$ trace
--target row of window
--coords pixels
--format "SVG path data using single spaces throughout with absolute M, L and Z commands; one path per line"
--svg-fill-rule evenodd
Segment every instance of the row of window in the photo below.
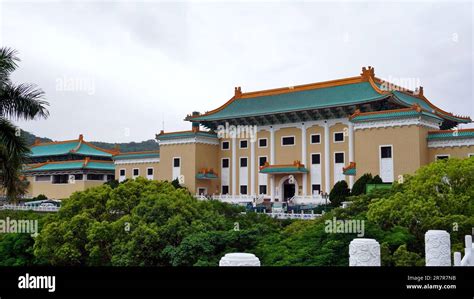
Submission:
M 281 139 L 281 146 L 290 146 L 295 145 L 295 136 L 283 136 Z M 333 135 L 333 142 L 336 143 L 344 142 L 344 132 L 335 132 Z M 310 134 L 310 144 L 321 144 L 321 134 Z M 266 148 L 268 144 L 268 138 L 259 138 L 258 141 L 258 148 Z M 240 140 L 239 145 L 239 149 L 248 149 L 248 140 Z M 221 146 L 221 150 L 230 150 L 230 141 L 222 141 Z
M 311 154 L 311 164 L 321 164 L 321 154 Z M 344 154 L 343 152 L 339 152 L 334 154 L 335 163 L 344 163 Z M 228 158 L 223 158 L 221 164 L 222 168 L 229 168 L 230 163 L 230 159 Z M 265 156 L 260 156 L 258 159 L 258 165 L 260 166 L 264 166 L 267 161 L 267 157 Z M 240 167 L 247 167 L 248 165 L 248 158 L 246 157 L 241 157 L 240 160 Z
M 74 181 L 80 181 L 84 180 L 84 175 L 82 174 L 63 174 L 59 175 L 39 175 L 35 176 L 35 181 L 38 182 L 50 182 L 53 184 L 66 184 L 70 183 Z M 86 176 L 86 180 L 91 181 L 103 181 L 105 177 L 107 181 L 113 180 L 114 179 L 114 175 L 92 174 L 87 174 Z
M 312 194 L 319 194 L 321 191 L 321 185 L 319 184 L 312 184 L 311 189 L 312 187 Z M 241 185 L 240 188 L 240 194 L 243 195 L 247 195 L 248 189 L 247 185 Z M 259 185 L 259 194 L 267 194 L 267 185 Z M 229 186 L 227 185 L 223 185 L 221 189 L 222 194 L 229 194 Z
M 135 167 L 132 171 L 132 175 L 135 176 L 139 176 L 140 174 L 140 169 L 136 168 Z M 152 168 L 147 168 L 147 174 L 148 176 L 152 176 L 154 173 L 154 169 Z M 120 169 L 120 171 L 119 172 L 121 177 L 125 177 L 126 175 L 126 169 Z

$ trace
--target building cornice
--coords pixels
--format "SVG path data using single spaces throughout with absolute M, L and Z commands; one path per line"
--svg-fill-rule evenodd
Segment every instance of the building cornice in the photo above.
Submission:
M 428 147 L 431 148 L 436 148 L 455 147 L 470 146 L 474 146 L 474 138 L 462 138 L 458 139 L 453 139 L 433 140 L 429 140 L 428 143 Z
M 147 158 L 149 159 L 143 158 L 145 159 L 127 159 L 115 160 L 114 163 L 116 165 L 138 164 L 145 164 L 154 163 L 158 163 L 160 162 L 160 158 Z
M 158 140 L 159 145 L 162 146 L 170 145 L 183 144 L 195 144 L 197 143 L 215 145 L 219 145 L 219 142 L 217 138 L 210 138 L 198 136 L 194 137 L 178 138 L 176 138 L 164 140 Z
M 442 122 L 438 122 L 422 117 L 414 117 L 412 118 L 407 118 L 375 120 L 362 122 L 354 123 L 354 130 L 359 130 L 376 128 L 399 127 L 414 125 L 421 126 L 429 128 L 438 130 Z

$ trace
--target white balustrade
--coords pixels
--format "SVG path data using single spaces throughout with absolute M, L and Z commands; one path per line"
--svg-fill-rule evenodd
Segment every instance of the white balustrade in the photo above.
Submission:
M 233 267 L 240 266 L 260 266 L 260 260 L 254 254 L 248 253 L 227 253 L 229 254 L 225 254 L 225 256 L 220 259 L 219 265 L 220 267 L 233 266 Z
M 464 257 L 461 257 L 461 253 L 459 252 L 455 252 L 454 255 L 454 266 L 474 266 L 473 245 L 472 240 L 472 236 L 470 235 L 466 235 L 465 238 L 465 253 Z
M 27 211 L 32 210 L 30 211 L 47 212 L 57 212 L 60 208 L 56 206 L 38 206 L 22 205 L 6 204 L 2 206 L 0 206 L 0 210 L 12 210 Z
M 322 196 L 318 194 L 319 195 L 299 195 L 293 196 L 289 201 L 295 204 L 300 204 L 300 205 L 304 204 L 323 205 L 327 203 L 327 204 L 331 203 L 329 199 L 325 200 Z

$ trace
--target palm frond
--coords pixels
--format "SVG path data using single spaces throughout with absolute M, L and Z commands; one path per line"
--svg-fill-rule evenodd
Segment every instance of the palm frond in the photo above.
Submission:
M 44 95 L 44 92 L 33 84 L 22 84 L 16 85 L 8 82 L 0 91 L 0 117 L 9 117 L 18 119 L 31 120 L 39 117 L 46 118 L 50 115 L 46 108 L 49 104 L 43 99 Z

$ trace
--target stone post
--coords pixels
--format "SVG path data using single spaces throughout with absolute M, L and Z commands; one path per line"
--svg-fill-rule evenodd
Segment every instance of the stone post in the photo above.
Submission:
M 352 240 L 349 246 L 349 252 L 350 256 L 349 261 L 349 266 L 381 266 L 380 247 L 379 243 L 375 239 L 357 238 Z
M 254 254 L 248 253 L 229 253 L 222 257 L 219 263 L 220 268 L 221 267 L 230 266 L 260 266 L 260 260 Z
M 425 235 L 425 256 L 426 266 L 451 266 L 451 250 L 450 237 L 449 233 L 443 230 L 428 230 Z

